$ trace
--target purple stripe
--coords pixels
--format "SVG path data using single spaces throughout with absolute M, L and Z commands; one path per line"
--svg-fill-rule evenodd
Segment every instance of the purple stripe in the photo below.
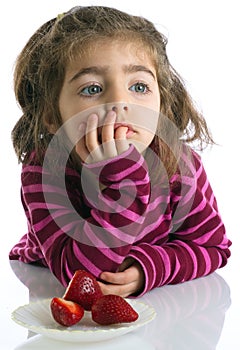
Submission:
M 206 266 L 205 268 L 204 275 L 208 275 L 210 273 L 212 265 L 211 260 L 209 254 L 206 249 L 200 246 L 199 245 L 199 250 L 200 250 L 204 258 L 205 266 Z
M 208 242 L 211 237 L 214 237 L 218 230 L 222 225 L 221 221 L 219 224 L 219 225 L 214 227 L 214 230 L 212 230 L 203 234 L 199 237 L 195 239 L 193 239 L 193 243 L 194 242 L 200 245 L 203 245 Z
M 135 234 L 133 237 L 132 232 L 128 234 L 112 226 L 106 229 L 106 236 L 104 236 L 104 241 L 101 241 L 102 245 L 98 247 L 101 248 L 106 248 L 106 244 L 103 242 L 106 241 L 111 241 L 115 238 L 116 238 L 118 242 L 118 246 L 120 246 L 133 243 L 135 236 Z M 91 228 L 96 227 L 96 230 L 102 230 L 102 228 L 93 225 L 87 225 L 87 223 L 85 223 L 84 231 L 90 241 L 94 242 L 95 237 L 95 233 Z M 109 239 L 107 239 L 107 235 L 109 235 Z
M 149 262 L 151 266 L 151 270 L 154 270 L 153 275 L 156 276 L 156 267 L 149 254 L 146 253 L 144 249 L 141 249 L 141 247 L 135 246 L 134 247 L 134 251 L 140 252 L 145 258 L 145 260 L 149 261 Z M 148 288 L 148 290 L 152 289 L 155 281 L 154 279 L 150 282 L 147 277 L 149 273 L 150 272 L 146 269 L 146 265 L 143 265 L 141 264 L 144 271 L 145 277 L 145 286 L 149 287 Z M 132 255 L 133 257 L 141 263 L 141 260 L 138 259 L 138 256 L 136 256 Z M 131 257 L 131 254 L 129 254 L 130 255 Z M 149 267 L 148 268 L 149 270 Z
M 74 240 L 73 243 L 73 249 L 74 255 L 78 257 L 78 259 L 85 268 L 87 270 L 92 272 L 95 276 L 99 276 L 102 271 L 91 261 L 84 255 L 82 254 L 81 250 L 78 245 Z
M 142 164 L 144 163 L 144 159 L 143 158 L 139 158 L 141 159 L 136 163 L 126 169 L 121 171 L 116 174 L 110 175 L 108 177 L 108 181 L 119 181 L 126 178 L 131 174 L 134 172 L 136 172 L 140 167 L 141 169 Z
M 134 187 L 143 186 L 147 184 L 149 184 L 149 177 L 147 173 L 144 179 L 138 180 L 134 180 L 134 181 L 130 179 L 122 179 L 121 177 L 120 181 L 125 181 L 123 182 L 113 183 L 109 185 L 109 188 L 113 189 L 117 189 L 117 190 L 122 187 L 122 188 L 127 187 Z
M 195 232 L 205 225 L 208 221 L 214 217 L 216 217 L 216 213 L 214 212 L 213 211 L 210 215 L 205 218 L 205 220 L 202 220 L 200 224 L 192 226 L 188 228 L 186 228 L 182 231 L 178 231 L 177 234 L 180 235 L 187 235 Z M 211 236 L 213 232 L 214 231 L 209 231 L 205 234 L 202 234 L 199 238 L 200 240 L 203 236 L 204 237 L 207 235 Z
M 193 268 L 193 271 L 191 277 L 190 275 L 190 279 L 192 279 L 196 278 L 197 274 L 197 270 L 198 264 L 197 258 L 195 254 L 188 244 L 183 241 L 179 241 L 178 239 L 177 244 L 185 249 L 189 254 L 192 260 L 193 266 L 192 264 Z

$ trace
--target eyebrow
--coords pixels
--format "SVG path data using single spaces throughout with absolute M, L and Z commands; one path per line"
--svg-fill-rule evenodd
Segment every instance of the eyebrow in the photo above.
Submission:
M 76 80 L 80 77 L 88 74 L 92 74 L 101 75 L 107 72 L 108 68 L 109 70 L 108 66 L 100 66 L 102 67 L 96 66 L 90 66 L 92 67 L 87 67 L 82 69 L 73 76 L 69 81 L 69 83 L 71 83 Z M 131 65 L 127 65 L 123 66 L 123 71 L 126 73 L 144 72 L 145 72 L 152 76 L 153 79 L 156 80 L 156 78 L 154 74 L 150 69 L 143 65 L 135 65 L 129 64 Z
M 92 67 L 87 67 L 82 69 L 73 76 L 69 81 L 69 83 L 71 83 L 76 80 L 80 77 L 84 75 L 91 74 L 101 75 L 101 74 L 105 73 L 108 69 L 108 67 L 106 66 L 101 67 L 95 66 L 90 66 Z
M 156 78 L 154 74 L 150 69 L 145 66 L 141 65 L 126 65 L 128 66 L 124 66 L 124 72 L 129 73 L 141 72 L 145 72 L 149 74 L 153 77 L 154 80 L 156 80 Z

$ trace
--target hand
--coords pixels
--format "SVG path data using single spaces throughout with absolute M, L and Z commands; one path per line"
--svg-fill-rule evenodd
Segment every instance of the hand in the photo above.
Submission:
M 127 140 L 126 135 L 128 128 L 123 125 L 115 129 L 114 127 L 116 119 L 116 113 L 112 110 L 107 113 L 102 127 L 98 127 L 98 118 L 97 114 L 93 114 L 89 116 L 86 124 L 83 123 L 79 125 L 80 138 L 76 146 L 76 151 L 83 162 L 90 163 L 97 162 L 102 160 L 111 158 L 116 156 L 122 153 L 128 149 L 129 145 Z
M 139 293 L 143 290 L 145 281 L 144 274 L 143 270 L 140 264 L 135 260 L 131 258 L 126 258 L 120 266 L 119 271 L 115 273 L 107 272 L 103 272 L 100 276 L 102 281 L 106 282 L 106 284 L 102 282 L 98 282 L 102 290 L 103 294 L 114 294 L 119 295 L 123 297 L 127 297 L 132 294 Z

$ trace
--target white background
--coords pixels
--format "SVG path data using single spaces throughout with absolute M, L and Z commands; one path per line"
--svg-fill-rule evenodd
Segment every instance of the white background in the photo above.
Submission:
M 0 170 L 1 198 L 1 262 L 2 266 L 8 265 L 8 252 L 13 245 L 25 232 L 26 224 L 20 201 L 19 189 L 20 185 L 20 169 L 11 144 L 11 130 L 22 113 L 16 104 L 13 92 L 13 68 L 16 57 L 34 31 L 41 25 L 48 20 L 76 5 L 100 5 L 113 6 L 136 15 L 141 15 L 153 21 L 168 38 L 168 54 L 171 62 L 184 79 L 191 94 L 207 120 L 215 140 L 219 145 L 205 151 L 202 155 L 207 173 L 215 193 L 222 216 L 226 226 L 229 238 L 233 241 L 232 256 L 227 266 L 219 272 L 230 286 L 232 291 L 232 298 L 237 297 L 235 288 L 239 283 L 239 251 L 240 246 L 239 229 L 239 205 L 238 200 L 240 196 L 239 165 L 239 97 L 240 91 L 239 87 L 240 75 L 239 65 L 240 59 L 239 40 L 240 28 L 238 0 L 154 0 L 138 1 L 122 0 L 117 2 L 111 1 L 91 1 L 51 0 L 45 1 L 15 0 L 5 0 L 1 7 L 0 31 L 1 39 L 0 90 L 1 112 L 0 141 L 0 154 L 1 166 Z M 9 278 L 3 272 L 0 279 Z M 227 327 L 223 332 L 229 332 Z

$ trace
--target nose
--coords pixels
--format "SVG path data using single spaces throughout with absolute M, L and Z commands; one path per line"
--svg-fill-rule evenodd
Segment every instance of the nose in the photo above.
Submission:
M 117 103 L 113 105 L 110 109 L 116 112 L 117 113 L 121 112 L 122 111 L 128 111 L 128 107 L 126 103 Z
M 124 112 L 126 113 L 129 109 L 129 105 L 125 102 L 114 102 L 110 103 L 107 103 L 106 106 L 106 110 L 109 111 L 113 111 L 117 113 L 118 114 L 124 113 Z
M 105 94 L 106 99 L 105 100 L 106 106 L 106 110 L 108 111 L 112 110 L 116 112 L 119 115 L 124 114 L 129 111 L 130 107 L 129 102 L 130 102 L 129 97 L 129 92 L 125 87 L 123 83 L 118 81 L 116 83 L 115 79 L 111 84 L 111 89 L 108 90 L 106 96 Z

